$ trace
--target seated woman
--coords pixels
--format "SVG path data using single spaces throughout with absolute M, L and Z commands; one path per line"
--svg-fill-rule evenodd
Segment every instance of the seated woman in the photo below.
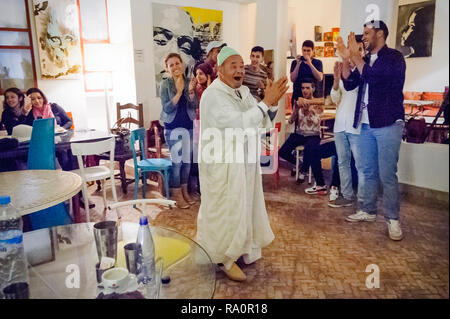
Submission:
M 186 79 L 184 75 L 184 71 L 185 67 L 180 55 L 176 53 L 170 53 L 165 60 L 166 68 L 170 76 L 162 82 L 160 94 L 162 104 L 161 121 L 164 122 L 165 132 L 165 137 L 170 151 L 173 164 L 170 174 L 170 186 L 171 198 L 176 201 L 179 208 L 189 208 L 195 201 L 189 196 L 187 184 L 190 172 L 192 157 L 192 145 L 193 121 L 196 116 L 196 110 L 198 107 L 198 100 L 195 94 L 195 86 Z
M 36 88 L 31 88 L 27 90 L 26 95 L 31 99 L 32 112 L 29 113 L 33 116 L 29 116 L 29 122 L 31 122 L 30 126 L 34 120 L 37 119 L 55 118 L 50 105 L 46 96 L 40 89 Z M 24 107 L 27 108 L 27 105 Z
M 17 88 L 13 87 L 6 90 L 4 93 L 3 111 L 2 113 L 1 122 L 5 127 L 9 136 L 12 134 L 13 127 L 22 124 L 26 124 L 28 114 L 30 110 L 26 111 L 24 107 L 25 101 L 25 96 L 21 90 Z
M 72 124 L 73 124 L 71 118 L 70 118 L 62 107 L 55 103 L 51 103 L 50 105 L 58 126 L 59 126 L 67 130 L 71 128 Z

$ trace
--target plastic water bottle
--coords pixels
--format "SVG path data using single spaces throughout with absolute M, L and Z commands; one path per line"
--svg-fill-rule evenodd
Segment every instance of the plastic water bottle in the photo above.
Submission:
M 4 298 L 3 293 L 3 289 L 10 284 L 18 282 L 24 282 L 28 283 L 28 272 L 26 258 L 23 245 L 22 218 L 18 212 L 10 202 L 10 196 L 0 196 L 0 298 Z
M 149 227 L 147 217 L 143 215 L 140 219 L 140 226 L 138 231 L 137 240 L 137 278 L 139 283 L 142 283 L 145 289 L 146 298 L 151 299 L 157 298 L 158 294 L 156 287 L 157 287 L 156 283 L 155 258 L 155 251 L 154 244 L 151 232 Z

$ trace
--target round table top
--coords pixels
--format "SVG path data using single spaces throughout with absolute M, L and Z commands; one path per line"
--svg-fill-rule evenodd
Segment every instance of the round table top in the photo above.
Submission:
M 18 209 L 22 216 L 53 206 L 73 197 L 81 190 L 82 180 L 80 176 L 74 173 L 58 170 L 20 170 L 0 173 L 0 195 L 5 196 L 10 196 L 12 204 Z
M 43 229 L 24 233 L 24 246 L 28 261 L 31 266 L 29 270 L 30 298 L 37 299 L 92 299 L 115 292 L 120 294 L 138 291 L 142 291 L 140 286 L 130 276 L 130 283 L 120 291 L 105 290 L 97 281 L 95 266 L 99 261 L 94 235 L 94 223 L 80 223 Z M 155 243 L 156 255 L 162 254 L 164 262 L 169 264 L 163 266 L 162 277 L 170 277 L 170 283 L 160 285 L 159 299 L 199 299 L 212 298 L 215 290 L 216 272 L 215 267 L 206 251 L 194 241 L 176 231 L 160 227 L 151 226 L 151 230 Z M 126 243 L 136 243 L 139 223 L 123 222 L 118 229 L 117 258 L 116 267 L 127 268 L 123 248 Z M 157 273 L 160 266 L 157 262 Z M 167 250 L 172 252 L 167 256 Z

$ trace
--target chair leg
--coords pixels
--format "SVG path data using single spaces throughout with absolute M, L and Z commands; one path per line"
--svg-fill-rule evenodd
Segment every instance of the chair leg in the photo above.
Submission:
M 138 174 L 136 172 L 135 176 L 135 180 L 134 195 L 134 199 L 137 199 L 138 188 L 139 180 L 140 179 Z
M 296 176 L 295 178 L 297 182 L 299 175 L 299 161 L 300 151 L 297 150 L 296 153 Z
M 169 172 L 168 170 L 164 170 L 164 176 L 165 192 L 165 196 L 168 200 L 170 199 L 169 184 Z
M 119 164 L 120 177 L 121 181 L 121 186 L 123 194 L 127 194 L 127 182 L 125 169 L 124 165 L 125 163 L 124 161 L 120 161 Z
M 144 195 L 142 195 L 145 200 L 146 188 L 147 180 L 147 176 L 146 172 L 142 172 L 142 194 Z
M 86 183 L 83 183 L 83 190 L 82 190 L 84 202 L 86 204 L 84 204 L 86 216 L 86 221 L 89 222 L 90 222 L 89 207 L 88 193 L 86 185 Z
M 308 176 L 309 174 L 308 179 L 308 184 L 311 184 L 312 182 L 312 170 L 311 166 L 309 167 Z
M 110 178 L 111 182 L 112 191 L 114 202 L 117 202 L 118 201 L 117 196 L 116 187 L 115 182 L 114 173 L 113 173 Z
M 103 192 L 102 191 L 103 196 L 104 208 L 105 212 L 107 208 L 106 191 L 106 179 L 102 179 L 104 180 L 101 180 Z

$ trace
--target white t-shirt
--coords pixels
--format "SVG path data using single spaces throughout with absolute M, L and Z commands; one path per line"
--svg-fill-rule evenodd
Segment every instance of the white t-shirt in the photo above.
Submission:
M 366 106 L 363 110 L 362 114 L 361 123 L 369 124 L 369 118 L 368 113 L 367 106 L 369 102 L 369 86 L 367 82 L 366 84 L 365 91 L 364 102 Z M 372 67 L 378 56 L 377 52 L 376 54 L 372 54 L 370 58 L 370 66 Z

